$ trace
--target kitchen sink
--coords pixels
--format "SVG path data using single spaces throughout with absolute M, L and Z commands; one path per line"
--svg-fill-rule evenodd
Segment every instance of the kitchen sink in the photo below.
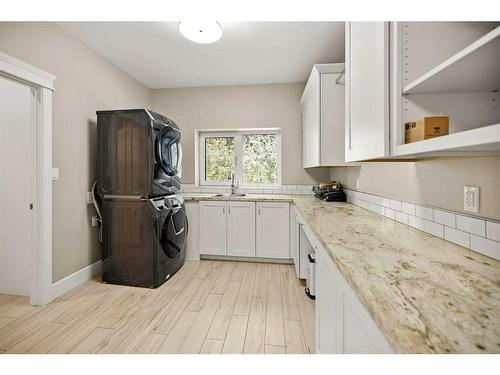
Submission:
M 246 196 L 246 194 L 240 193 L 236 193 L 232 194 L 215 194 L 214 197 L 229 197 L 227 198 L 234 197 L 242 197 Z

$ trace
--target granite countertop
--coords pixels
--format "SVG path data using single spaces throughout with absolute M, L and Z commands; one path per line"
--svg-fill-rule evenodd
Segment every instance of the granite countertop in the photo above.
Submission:
M 391 345 L 396 352 L 405 353 L 500 353 L 500 262 L 472 251 L 348 203 L 324 202 L 310 195 L 250 195 L 243 197 L 216 197 L 212 194 L 181 194 L 188 200 L 293 201 L 301 214 Z
M 294 201 L 297 208 L 347 281 L 351 286 L 395 351 L 403 353 L 500 353 L 500 262 L 407 226 L 351 204 L 324 202 L 310 196 L 295 196 Z

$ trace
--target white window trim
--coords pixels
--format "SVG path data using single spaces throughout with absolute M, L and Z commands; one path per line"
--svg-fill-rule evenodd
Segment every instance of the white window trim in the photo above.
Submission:
M 236 157 L 235 176 L 238 187 L 246 189 L 259 188 L 272 188 L 281 187 L 282 183 L 281 170 L 282 172 L 281 163 L 281 128 L 246 128 L 244 129 L 208 129 L 204 130 L 198 129 L 195 132 L 195 139 L 196 141 L 195 148 L 198 152 L 197 159 L 197 174 L 195 184 L 198 186 L 212 187 L 231 186 L 230 180 L 217 182 L 205 180 L 205 139 L 209 137 L 235 137 L 235 153 Z M 273 134 L 277 135 L 277 180 L 275 184 L 243 184 L 242 182 L 243 170 L 242 172 L 243 161 L 238 159 L 243 158 L 242 151 L 241 136 L 248 134 Z

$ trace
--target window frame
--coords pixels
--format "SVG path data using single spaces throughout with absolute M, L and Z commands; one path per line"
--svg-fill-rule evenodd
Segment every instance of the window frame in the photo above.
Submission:
M 213 187 L 230 186 L 232 181 L 209 181 L 205 180 L 205 139 L 215 137 L 234 137 L 235 166 L 234 170 L 235 174 L 235 180 L 238 184 L 238 187 L 247 189 L 256 188 L 273 188 L 280 187 L 282 183 L 281 176 L 281 149 L 281 129 L 277 128 L 263 128 L 261 129 L 237 129 L 215 130 L 197 130 L 198 134 L 197 138 L 199 154 L 199 176 L 199 185 L 207 187 Z M 276 135 L 277 139 L 277 169 L 276 167 L 277 179 L 275 184 L 243 184 L 243 156 L 242 135 Z

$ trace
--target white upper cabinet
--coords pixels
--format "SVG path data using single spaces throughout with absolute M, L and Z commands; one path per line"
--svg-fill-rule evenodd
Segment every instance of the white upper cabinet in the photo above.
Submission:
M 389 156 L 389 22 L 346 22 L 346 73 L 345 86 L 346 94 L 345 117 L 345 155 L 346 161 L 358 161 L 385 157 Z
M 393 22 L 390 27 L 391 41 L 391 147 L 393 156 L 414 156 L 469 155 L 473 153 L 498 152 L 500 148 L 500 61 L 500 22 Z M 423 117 L 436 115 L 449 116 L 449 134 L 412 143 L 405 143 L 405 123 L 415 121 Z
M 345 162 L 344 142 L 344 126 L 345 94 L 343 78 L 344 63 L 337 64 L 320 64 L 314 65 L 301 99 L 301 103 L 303 114 L 303 168 L 341 165 Z
M 255 202 L 227 202 L 227 255 L 232 256 L 251 257 L 255 257 Z
M 207 255 L 226 255 L 226 235 L 227 231 L 226 222 L 226 202 L 220 201 L 201 201 L 199 204 L 199 253 Z
M 286 259 L 290 259 L 289 232 L 290 229 L 289 220 L 290 215 L 289 210 L 289 203 L 277 202 L 257 202 L 256 233 L 256 253 L 257 257 L 265 258 Z

